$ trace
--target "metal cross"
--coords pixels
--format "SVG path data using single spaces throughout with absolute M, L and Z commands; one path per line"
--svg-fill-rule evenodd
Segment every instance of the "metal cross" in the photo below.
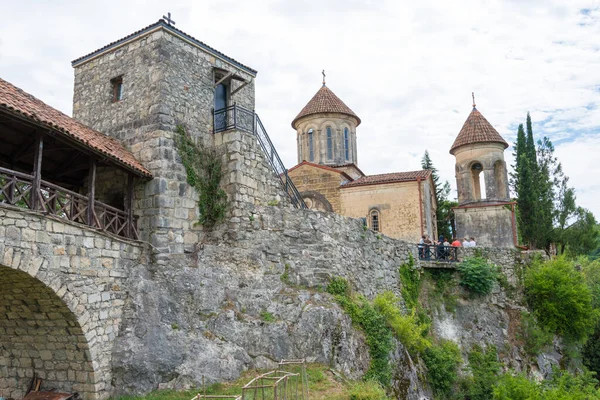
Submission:
M 474 95 L 474 92 L 472 92 L 473 106 L 474 109 L 476 106 Z
M 326 83 L 325 79 L 326 75 L 324 70 L 322 71 L 323 79 L 323 85 L 324 87 Z
M 171 19 L 171 14 L 172 13 L 168 12 L 167 16 L 162 15 L 164 16 L 162 17 L 167 23 L 167 24 L 171 25 L 175 25 L 176 24 L 174 20 Z

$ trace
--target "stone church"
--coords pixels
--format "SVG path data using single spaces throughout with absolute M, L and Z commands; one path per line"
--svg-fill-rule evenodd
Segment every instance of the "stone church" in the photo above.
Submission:
M 333 212 L 356 218 L 364 218 L 369 228 L 388 236 L 416 243 L 422 235 L 428 235 L 433 238 L 437 236 L 436 219 L 436 198 L 431 172 L 426 170 L 367 175 L 358 167 L 357 152 L 357 128 L 362 120 L 324 83 L 313 97 L 292 121 L 292 128 L 297 131 L 298 164 L 289 170 L 289 175 L 309 208 Z

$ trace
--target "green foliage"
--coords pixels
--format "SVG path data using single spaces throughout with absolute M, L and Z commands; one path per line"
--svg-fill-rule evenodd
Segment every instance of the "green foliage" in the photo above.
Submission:
M 510 374 L 502 374 L 493 390 L 493 399 L 498 400 L 541 400 L 541 388 L 539 384 L 529 379 L 523 374 L 519 374 L 514 376 Z
M 340 296 L 349 297 L 350 295 L 350 288 L 348 282 L 343 278 L 337 277 L 332 278 L 327 287 L 327 292 L 331 294 L 336 296 Z
M 279 200 L 274 199 L 267 202 L 268 207 L 269 206 L 278 206 L 280 202 Z
M 400 266 L 399 273 L 402 287 L 401 292 L 403 300 L 404 299 L 406 307 L 410 310 L 416 310 L 419 303 L 419 295 L 421 283 L 420 274 L 418 270 L 414 268 L 414 260 L 411 258 L 409 262 Z
M 438 175 L 438 171 L 434 166 L 428 151 L 426 150 L 421 161 L 422 169 L 432 171 L 432 178 L 434 185 L 437 207 L 436 212 L 437 230 L 439 235 L 442 235 L 447 238 L 451 238 L 455 236 L 455 220 L 453 208 L 459 204 L 448 199 L 450 192 L 450 185 L 448 181 L 446 181 L 442 184 Z
M 460 276 L 460 284 L 476 295 L 485 295 L 490 293 L 498 276 L 497 268 L 486 260 L 480 257 L 471 257 L 465 259 L 461 264 L 459 268 Z
M 517 338 L 523 342 L 525 351 L 530 355 L 535 357 L 539 354 L 548 346 L 552 343 L 553 338 L 553 334 L 547 331 L 539 325 L 534 316 L 527 312 L 521 312 L 521 324 L 517 333 Z
M 224 220 L 228 204 L 226 194 L 220 185 L 223 174 L 221 159 L 219 155 L 215 149 L 205 147 L 201 143 L 195 144 L 182 126 L 178 125 L 176 129 L 175 138 L 176 145 L 186 171 L 188 184 L 196 189 L 199 197 L 198 203 L 199 217 L 199 223 L 207 228 L 211 228 Z
M 290 269 L 290 265 L 286 263 L 284 268 L 284 273 L 280 276 L 280 280 L 284 283 L 290 285 L 290 277 L 289 273 Z
M 172 325 L 171 323 L 171 328 L 174 330 L 178 330 L 179 328 L 178 324 L 174 323 Z
M 422 356 L 427 368 L 427 378 L 430 385 L 436 395 L 444 399 L 449 398 L 458 376 L 458 367 L 461 362 L 460 351 L 456 343 L 449 341 L 444 341 L 437 345 L 434 345 L 428 348 Z
M 389 355 L 393 348 L 393 343 L 392 330 L 387 324 L 386 318 L 366 299 L 361 296 L 355 296 L 351 293 L 349 284 L 345 279 L 338 277 L 332 279 L 328 285 L 327 292 L 333 295 L 338 303 L 351 318 L 353 323 L 363 331 L 365 335 L 371 358 L 371 362 L 370 367 L 364 377 L 367 380 L 374 380 L 380 383 L 384 387 L 388 387 L 391 377 L 391 367 L 389 361 Z
M 446 311 L 449 312 L 454 312 L 458 302 L 458 296 L 455 289 L 458 281 L 455 278 L 455 274 L 453 270 L 440 268 L 441 269 L 437 269 L 430 268 L 425 271 L 425 276 L 435 283 L 434 290 L 430 294 L 429 302 L 433 306 L 438 307 L 443 304 Z
M 514 376 L 507 374 L 501 376 L 493 391 L 493 399 L 496 400 L 600 400 L 600 392 L 597 388 L 597 380 L 589 373 L 582 373 L 575 375 L 567 371 L 563 371 L 555 369 L 550 380 L 539 383 L 530 380 L 521 374 Z
M 375 309 L 384 317 L 389 327 L 393 330 L 396 337 L 406 348 L 409 353 L 414 357 L 423 352 L 432 345 L 426 337 L 429 330 L 429 325 L 421 323 L 414 309 L 409 315 L 403 315 L 397 305 L 401 300 L 390 291 L 378 295 L 374 300 Z
M 478 346 L 473 347 L 468 356 L 469 363 L 468 368 L 472 374 L 464 380 L 461 386 L 464 387 L 464 397 L 471 400 L 487 400 L 492 397 L 493 387 L 498 381 L 501 365 L 498 361 L 496 346 L 490 345 L 485 350 Z
M 368 380 L 366 381 L 358 382 L 351 385 L 349 392 L 349 400 L 389 400 L 384 389 L 377 381 Z
M 558 259 L 544 262 L 536 261 L 525 271 L 524 284 L 526 299 L 536 319 L 546 330 L 560 335 L 570 340 L 584 340 L 588 334 L 592 333 L 597 319 L 597 313 L 592 307 L 592 295 L 584 280 L 583 274 L 575 270 L 573 262 L 567 261 L 563 256 Z
M 262 311 L 260 314 L 261 319 L 266 322 L 272 322 L 276 321 L 276 320 L 275 316 L 271 313 L 267 311 Z

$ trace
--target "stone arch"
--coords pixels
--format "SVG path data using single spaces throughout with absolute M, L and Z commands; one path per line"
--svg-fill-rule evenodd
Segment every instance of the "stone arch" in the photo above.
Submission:
M 24 271 L 0 265 L 0 313 L 4 314 L 0 320 L 0 394 L 10 397 L 19 398 L 24 396 L 34 370 L 44 381 L 42 388 L 47 389 L 55 388 L 60 391 L 77 392 L 86 400 L 99 399 L 98 390 L 105 383 L 93 368 L 98 362 L 90 348 L 89 332 L 85 328 L 86 312 L 83 317 L 78 317 L 75 310 L 71 310 L 64 297 L 66 289 L 55 279 L 49 279 L 52 283 L 48 284 Z M 43 274 L 45 278 L 50 278 L 47 274 Z
M 300 193 L 301 196 L 307 205 L 309 209 L 324 211 L 333 212 L 333 208 L 332 206 L 325 196 L 318 192 L 314 191 L 305 191 Z

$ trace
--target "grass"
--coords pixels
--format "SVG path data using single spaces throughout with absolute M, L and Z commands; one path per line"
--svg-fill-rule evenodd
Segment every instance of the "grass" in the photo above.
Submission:
M 328 367 L 318 364 L 311 364 L 307 366 L 307 374 L 309 385 L 310 400 L 349 400 L 355 384 L 350 385 L 350 388 L 337 380 L 331 372 Z M 238 380 L 231 382 L 213 384 L 206 387 L 206 395 L 241 395 L 242 390 L 241 388 L 257 375 L 268 371 L 253 370 L 244 372 Z M 125 396 L 113 398 L 113 400 L 190 400 L 202 391 L 201 387 L 195 389 L 180 391 L 168 390 L 154 391 L 144 396 Z

